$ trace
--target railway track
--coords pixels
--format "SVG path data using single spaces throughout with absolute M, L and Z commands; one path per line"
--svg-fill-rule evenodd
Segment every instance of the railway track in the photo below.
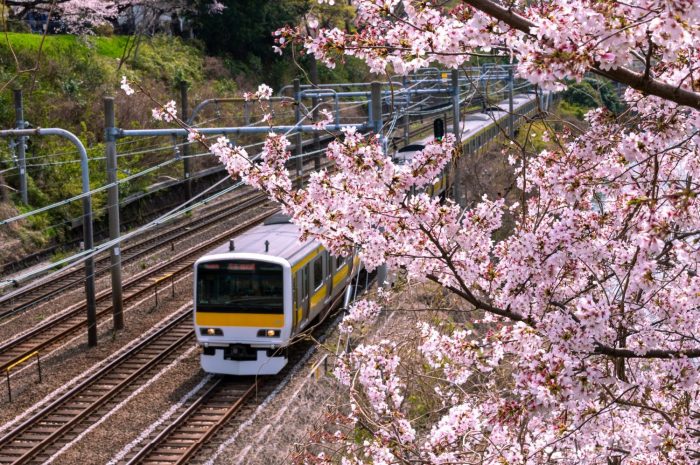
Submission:
M 161 369 L 181 356 L 187 356 L 190 345 L 194 340 L 189 302 L 185 302 L 182 310 L 165 323 L 96 371 L 4 434 L 0 438 L 0 464 L 22 465 L 43 463 L 63 452 L 97 424 L 101 418 L 129 399 Z M 233 418 L 251 411 L 280 380 L 286 369 L 279 375 L 262 379 L 253 377 L 239 378 L 217 376 L 208 381 L 196 399 L 178 410 L 171 421 L 146 439 L 140 448 L 125 456 L 120 463 L 135 464 L 188 464 L 213 437 L 231 425 Z M 302 360 L 302 354 L 311 342 L 293 346 L 290 366 Z M 331 326 L 331 319 L 325 319 L 316 331 L 324 332 Z M 337 307 L 343 299 L 340 295 L 331 305 L 331 309 Z M 239 425 L 243 420 L 237 417 L 233 426 Z
M 195 261 L 203 252 L 225 242 L 233 236 L 255 225 L 277 210 L 277 207 L 269 207 L 262 212 L 244 220 L 237 226 L 186 250 L 153 268 L 131 278 L 123 283 L 124 297 L 125 304 L 157 291 L 158 286 L 172 285 L 175 280 L 190 272 Z M 87 327 L 86 306 L 83 302 L 70 307 L 59 316 L 46 321 L 15 338 L 0 344 L 0 370 L 4 370 L 33 353 L 47 348 L 76 334 Z M 98 324 L 111 316 L 112 309 L 110 292 L 106 290 L 97 295 L 97 320 Z
M 202 457 L 210 455 L 217 445 L 211 441 L 225 431 L 237 428 L 245 419 L 245 414 L 252 412 L 273 388 L 278 385 L 291 368 L 303 360 L 303 355 L 315 341 L 324 339 L 322 335 L 332 326 L 333 318 L 327 317 L 342 304 L 345 295 L 341 294 L 330 305 L 326 318 L 310 329 L 316 337 L 304 340 L 300 339 L 289 348 L 289 364 L 280 374 L 262 378 L 248 377 L 244 378 L 219 376 L 213 378 L 202 390 L 195 400 L 188 405 L 180 408 L 169 423 L 153 433 L 140 444 L 140 449 L 130 452 L 118 463 L 122 465 L 150 464 L 173 465 L 200 462 Z
M 151 335 L 134 346 L 24 421 L 0 437 L 0 464 L 16 464 L 43 463 L 54 454 L 97 421 L 111 408 L 129 396 L 147 381 L 150 373 L 172 361 L 187 350 L 187 346 L 194 341 L 190 311 L 188 307 Z
M 255 194 L 251 188 L 242 193 L 251 197 L 232 205 L 228 202 L 206 214 L 194 221 L 169 228 L 161 233 L 130 245 L 122 249 L 122 264 L 132 262 L 151 253 L 168 244 L 174 243 L 192 235 L 195 230 L 202 230 L 214 225 L 243 210 L 257 206 L 265 201 L 265 196 L 259 193 Z M 81 266 L 64 272 L 59 272 L 48 282 L 41 280 L 24 288 L 0 298 L 0 319 L 17 313 L 51 299 L 59 294 L 80 286 L 84 280 L 84 271 Z M 96 261 L 96 276 L 109 272 L 110 259 L 107 254 Z
M 160 368 L 183 356 L 190 356 L 187 347 L 194 339 L 189 301 L 176 316 L 79 383 L 17 425 L 0 437 L 0 464 L 32 464 L 45 462 L 61 454 L 97 426 L 100 419 L 131 399 L 139 389 L 151 380 Z M 213 377 L 195 401 L 179 409 L 172 421 L 150 436 L 140 448 L 124 458 L 125 463 L 158 463 L 177 464 L 188 463 L 195 455 L 211 448 L 210 440 L 220 432 L 240 424 L 243 416 L 257 405 L 257 395 L 262 391 L 263 396 L 278 383 L 282 374 L 264 379 L 264 383 L 253 377 L 245 378 Z M 184 253 L 168 265 L 191 269 L 191 264 L 185 265 L 181 262 L 193 254 L 192 262 L 198 257 L 200 251 L 230 237 L 238 231 L 230 231 Z M 289 366 L 302 360 L 301 354 L 310 342 L 292 347 Z M 247 220 L 238 230 L 252 226 L 268 215 L 270 210 Z M 330 326 L 331 320 L 327 319 L 317 326 L 317 331 L 324 331 Z M 341 294 L 330 306 L 329 310 L 338 306 L 344 298 Z
M 131 465 L 140 464 L 171 464 L 176 465 L 188 463 L 201 447 L 211 439 L 230 419 L 244 407 L 246 403 L 257 391 L 261 383 L 260 379 L 215 377 L 204 389 L 204 393 L 188 406 L 181 409 L 175 420 L 153 437 L 137 453 L 126 457 L 122 463 Z

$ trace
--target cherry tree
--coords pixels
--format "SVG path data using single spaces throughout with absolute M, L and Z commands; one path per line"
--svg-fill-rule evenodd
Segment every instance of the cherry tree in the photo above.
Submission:
M 467 208 L 420 193 L 458 152 L 453 136 L 432 143 L 408 165 L 397 165 L 386 157 L 377 138 L 348 130 L 325 153 L 338 170 L 314 173 L 305 189 L 294 189 L 285 165 L 289 157 L 287 137 L 273 134 L 268 137 L 259 163 L 223 138 L 211 147 L 231 173 L 270 193 L 308 236 L 318 239 L 337 255 L 357 250 L 368 269 L 384 264 L 404 271 L 409 282 L 435 282 L 462 302 L 463 314 L 486 331 L 419 325 L 420 350 L 426 376 L 441 380 L 436 386 L 442 403 L 429 424 L 412 416 L 405 395 L 412 380 L 405 378 L 397 340 L 361 345 L 341 360 L 335 375 L 350 388 L 350 409 L 344 421 L 367 434 L 358 439 L 341 431 L 324 439 L 327 452 L 299 459 L 305 463 L 380 464 L 689 464 L 698 462 L 700 421 L 700 278 L 698 272 L 700 229 L 699 190 L 700 64 L 700 3 L 692 0 L 567 1 L 423 0 L 357 0 L 356 33 L 327 28 L 310 38 L 291 28 L 276 32 L 282 47 L 298 44 L 331 67 L 347 54 L 365 60 L 373 71 L 407 73 L 436 62 L 457 69 L 488 49 L 511 59 L 519 76 L 546 89 L 557 90 L 591 72 L 627 85 L 624 97 L 628 110 L 617 116 L 601 108 L 587 113 L 588 130 L 576 136 L 549 131 L 550 147 L 526 160 L 516 148 L 510 153 L 524 196 L 522 205 L 486 198 Z M 353 307 L 342 330 L 367 323 L 377 316 L 377 303 L 364 302 Z M 493 239 L 507 214 L 514 214 L 516 223 L 507 238 Z M 255 95 L 264 106 L 267 91 Z
M 144 0 L 138 1 L 116 0 L 5 0 L 3 4 L 9 8 L 10 17 L 14 18 L 23 19 L 32 11 L 39 11 L 61 19 L 70 32 L 84 32 L 91 27 L 110 23 L 117 20 L 118 16 L 128 10 L 138 9 L 143 22 L 153 22 L 163 13 L 168 13 L 175 11 L 190 13 L 195 12 L 199 3 L 205 1 L 210 13 L 215 14 L 220 13 L 224 7 L 218 0 L 200 0 L 196 1 L 174 0 Z
M 118 14 L 118 2 L 110 0 L 91 0 L 87 1 L 65 0 L 8 0 L 3 3 L 9 10 L 9 18 L 24 19 L 31 11 L 38 11 L 54 17 L 60 17 L 66 26 L 71 30 L 83 30 L 85 25 L 99 25 L 106 24 Z

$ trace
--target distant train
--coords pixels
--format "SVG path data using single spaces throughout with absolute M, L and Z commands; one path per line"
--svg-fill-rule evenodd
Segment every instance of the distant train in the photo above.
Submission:
M 451 163 L 448 163 L 438 176 L 436 178 L 432 186 L 428 187 L 426 190 L 430 195 L 445 197 L 449 194 L 449 189 L 452 184 L 452 176 Z M 392 157 L 392 161 L 397 164 L 401 165 L 410 163 L 414 155 L 424 149 L 426 145 L 420 144 L 412 144 L 403 147 L 394 153 Z
M 359 269 L 359 259 L 355 257 L 333 257 L 318 242 L 311 240 L 299 242 L 300 232 L 284 215 L 278 214 L 202 257 L 194 264 L 194 323 L 197 341 L 202 346 L 201 365 L 205 372 L 235 375 L 265 375 L 278 373 L 287 363 L 286 349 L 291 339 L 305 330 L 316 317 L 327 311 L 331 303 L 343 292 Z

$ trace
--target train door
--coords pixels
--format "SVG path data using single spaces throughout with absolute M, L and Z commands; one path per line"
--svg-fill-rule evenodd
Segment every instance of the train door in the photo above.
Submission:
M 324 253 L 324 273 L 326 284 L 326 295 L 328 300 L 332 297 L 333 293 L 333 278 L 334 270 L 332 264 L 336 261 L 326 250 Z
M 296 281 L 298 301 L 297 303 L 298 307 L 301 311 L 301 315 L 299 319 L 299 323 L 306 321 L 309 311 L 309 268 L 307 264 L 297 272 L 297 283 Z
M 299 290 L 298 279 L 299 273 L 292 273 L 292 282 L 291 286 L 292 290 L 292 333 L 294 334 L 298 333 L 300 320 L 299 319 L 299 311 L 298 311 L 301 307 L 299 297 Z
M 310 285 L 311 300 L 310 311 L 315 317 L 320 311 L 324 304 L 325 296 L 324 277 L 325 259 L 322 251 L 311 263 L 311 281 Z

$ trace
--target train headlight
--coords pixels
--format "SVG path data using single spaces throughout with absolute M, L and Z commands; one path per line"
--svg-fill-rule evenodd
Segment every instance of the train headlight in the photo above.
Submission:
M 221 336 L 223 335 L 223 331 L 219 328 L 200 328 L 200 334 L 204 336 Z
M 266 329 L 260 329 L 257 334 L 258 337 L 279 337 L 281 332 L 280 330 Z

